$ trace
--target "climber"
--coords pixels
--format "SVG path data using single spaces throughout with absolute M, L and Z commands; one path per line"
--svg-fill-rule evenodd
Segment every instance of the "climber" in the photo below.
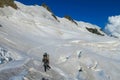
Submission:
M 49 66 L 49 56 L 46 52 L 45 54 L 44 52 L 42 61 L 44 64 L 43 63 L 44 69 L 46 73 L 47 68 L 48 70 L 52 67 Z

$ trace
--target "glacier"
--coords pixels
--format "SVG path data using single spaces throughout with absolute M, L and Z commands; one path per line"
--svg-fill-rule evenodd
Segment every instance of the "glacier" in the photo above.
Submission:
M 12 8 L 8 6 L 9 7 L 0 8 L 0 26 L 1 24 L 0 31 L 0 49 L 6 50 L 7 51 L 4 56 L 0 56 L 0 57 L 4 58 L 5 62 L 0 61 L 3 64 L 0 64 L 0 80 L 119 80 L 120 78 L 120 52 L 120 40 L 116 38 L 108 36 L 103 32 L 101 31 L 99 26 L 91 24 L 86 22 L 80 21 L 74 21 L 79 25 L 77 25 L 73 23 L 67 19 L 56 16 L 56 18 L 60 21 L 58 21 L 51 15 L 53 14 L 44 8 L 44 7 L 36 5 L 35 6 L 31 5 L 30 6 L 26 5 L 23 4 L 19 2 L 14 2 L 17 4 L 18 8 L 17 10 Z M 46 72 L 44 72 L 44 70 L 42 60 L 42 56 L 46 51 L 49 54 L 50 58 L 50 63 L 51 69 Z M 105 35 L 103 36 L 99 35 L 89 32 L 86 28 L 86 27 L 91 28 L 95 28 L 100 32 Z M 0 51 L 0 55 L 4 52 Z M 82 71 L 78 70 L 82 69 Z

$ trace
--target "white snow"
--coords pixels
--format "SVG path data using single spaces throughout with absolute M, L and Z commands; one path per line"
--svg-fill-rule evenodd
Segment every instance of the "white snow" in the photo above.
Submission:
M 43 78 L 51 80 L 119 80 L 120 78 L 120 57 L 120 43 L 119 39 L 110 37 L 106 35 L 105 36 L 101 36 L 96 34 L 91 33 L 87 31 L 86 27 L 99 29 L 97 30 L 104 34 L 106 34 L 101 31 L 100 31 L 98 26 L 88 23 L 81 21 L 76 21 L 78 24 L 78 26 L 73 23 L 70 21 L 64 18 L 57 17 L 60 22 L 54 19 L 54 18 L 51 14 L 53 13 L 51 13 L 41 6 L 27 6 L 22 4 L 18 2 L 16 2 L 19 8 L 18 10 L 13 9 L 10 7 L 0 8 L 0 25 L 2 25 L 2 27 L 0 27 L 0 46 L 1 46 L 7 49 L 12 54 L 8 56 L 13 58 L 13 61 L 7 61 L 7 63 L 4 63 L 0 65 L 0 80 L 39 80 Z M 46 72 L 44 72 L 43 64 L 41 60 L 42 60 L 42 55 L 46 52 L 49 54 L 50 58 L 50 65 L 52 68 Z M 82 71 L 80 73 L 79 71 L 81 67 Z

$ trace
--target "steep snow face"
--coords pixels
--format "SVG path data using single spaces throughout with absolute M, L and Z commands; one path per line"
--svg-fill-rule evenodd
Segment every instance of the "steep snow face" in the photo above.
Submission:
M 106 25 L 105 30 L 108 34 L 116 37 L 120 37 L 120 15 L 116 16 L 112 16 L 108 18 L 110 19 L 107 20 L 110 22 Z
M 5 8 L 0 8 L 0 16 L 7 16 L 5 17 L 9 16 L 12 16 L 13 14 L 16 10 L 10 7 L 3 7 Z
M 0 80 L 17 80 L 15 79 L 24 80 L 38 80 L 42 79 L 55 80 L 119 80 L 120 78 L 120 62 L 119 64 L 120 58 L 120 53 L 119 55 L 120 47 L 120 42 L 118 39 L 112 38 L 106 35 L 104 36 L 97 35 L 87 31 L 86 27 L 91 28 L 95 28 L 99 31 L 104 34 L 103 32 L 98 29 L 100 29 L 98 26 L 88 23 L 80 21 L 76 21 L 78 25 L 75 24 L 68 20 L 64 18 L 57 17 L 58 21 L 53 17 L 51 12 L 48 11 L 44 8 L 40 6 L 27 6 L 22 4 L 18 2 L 16 2 L 17 5 L 19 9 L 17 10 L 13 9 L 10 7 L 0 8 L 0 41 L 0 45 L 12 53 L 8 56 L 8 53 L 4 56 L 6 60 L 9 59 L 5 57 L 11 57 L 13 59 L 12 61 L 8 60 L 7 63 L 4 63 L 0 65 Z M 50 63 L 51 69 L 46 72 L 44 72 L 44 68 L 42 64 L 42 59 L 43 55 L 46 51 L 49 55 L 50 59 Z

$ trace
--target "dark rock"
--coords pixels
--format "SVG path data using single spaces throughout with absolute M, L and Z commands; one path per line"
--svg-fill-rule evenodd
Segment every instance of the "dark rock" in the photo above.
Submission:
M 0 0 L 0 7 L 9 6 L 10 6 L 15 9 L 17 9 L 18 8 L 16 4 L 15 5 L 14 0 Z
M 63 17 L 74 23 L 77 25 L 78 25 L 77 22 L 74 21 L 70 16 L 67 15 Z
M 87 30 L 92 33 L 103 36 L 105 35 L 101 33 L 95 28 L 88 28 L 86 27 Z

